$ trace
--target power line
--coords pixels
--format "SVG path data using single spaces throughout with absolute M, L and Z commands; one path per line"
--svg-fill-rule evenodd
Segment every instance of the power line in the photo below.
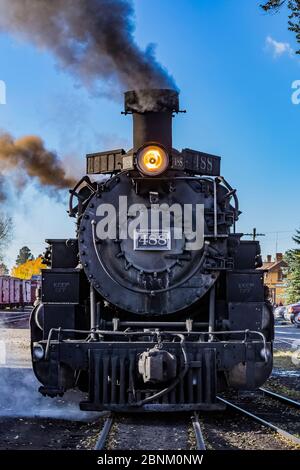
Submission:
M 294 230 L 281 230 L 271 231 L 267 231 L 264 233 L 269 234 L 285 233 L 294 233 L 296 229 L 292 229 Z

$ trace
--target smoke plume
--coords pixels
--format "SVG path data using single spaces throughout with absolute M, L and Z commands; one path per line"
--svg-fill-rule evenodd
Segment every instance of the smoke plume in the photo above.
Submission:
M 4 175 L 3 176 L 0 172 L 0 204 L 4 202 L 6 199 L 6 183 Z
M 117 84 L 123 89 L 158 88 L 176 88 L 174 81 L 162 66 L 157 62 L 151 45 L 143 52 L 134 41 L 134 11 L 131 0 L 1 0 L 0 7 L 0 30 L 12 33 L 31 42 L 41 48 L 51 51 L 57 58 L 62 67 L 76 74 L 85 85 L 95 85 L 100 79 L 113 90 Z
M 5 173 L 14 170 L 18 173 L 23 172 L 31 178 L 36 179 L 40 186 L 51 188 L 62 189 L 73 187 L 75 184 L 75 179 L 67 177 L 63 166 L 56 154 L 46 149 L 42 140 L 36 136 L 27 136 L 19 139 L 15 139 L 8 133 L 0 133 L 0 169 L 1 173 Z M 0 195 L 2 195 L 0 187 Z
M 99 417 L 99 413 L 93 412 L 83 412 L 79 410 L 79 402 L 85 398 L 82 394 L 76 391 L 68 391 L 64 398 L 59 398 L 53 399 L 44 397 L 38 392 L 39 384 L 32 371 L 30 347 L 30 333 L 25 321 L 23 327 L 20 322 L 13 329 L 0 317 L 0 418 L 4 417 L 8 417 L 12 418 L 17 417 L 29 417 L 52 418 L 68 420 L 85 421 Z M 8 313 L 6 316 L 13 315 Z

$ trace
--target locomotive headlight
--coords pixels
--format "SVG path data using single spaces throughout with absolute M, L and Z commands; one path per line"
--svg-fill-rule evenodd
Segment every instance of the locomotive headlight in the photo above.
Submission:
M 144 175 L 151 176 L 155 176 L 159 175 L 164 172 L 167 168 L 169 164 L 169 158 L 167 153 L 164 148 L 158 145 L 149 145 L 139 150 L 137 157 L 137 164 L 138 168 Z

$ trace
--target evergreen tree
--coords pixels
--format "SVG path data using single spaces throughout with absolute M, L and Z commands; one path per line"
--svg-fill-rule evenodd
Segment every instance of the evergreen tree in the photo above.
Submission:
M 288 264 L 288 268 L 287 271 L 288 275 L 287 286 L 287 303 L 293 303 L 300 302 L 300 230 L 296 230 L 296 235 L 292 238 L 298 246 L 299 244 L 299 248 L 294 249 L 290 250 L 286 253 L 285 258 Z
M 297 243 L 296 244 L 300 245 L 300 230 L 296 230 L 296 234 L 293 238 L 293 241 Z M 300 251 L 299 249 L 298 251 Z
M 19 266 L 29 261 L 34 259 L 33 255 L 31 253 L 30 249 L 26 246 L 25 246 L 20 249 L 20 250 L 16 260 L 16 265 Z

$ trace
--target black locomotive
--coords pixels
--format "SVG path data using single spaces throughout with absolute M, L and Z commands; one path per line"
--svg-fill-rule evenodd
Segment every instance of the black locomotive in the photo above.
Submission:
M 259 242 L 241 240 L 243 234 L 236 232 L 235 226 L 240 214 L 236 192 L 220 174 L 220 157 L 188 149 L 180 152 L 172 147 L 172 117 L 180 111 L 178 93 L 172 90 L 145 90 L 125 93 L 125 113 L 133 116 L 133 149 L 127 152 L 121 149 L 87 155 L 87 175 L 71 190 L 69 215 L 77 220 L 77 237 L 70 240 L 49 240 L 44 260 L 50 268 L 43 270 L 41 296 L 31 316 L 32 361 L 35 374 L 41 383 L 40 393 L 50 396 L 62 395 L 67 389 L 78 388 L 87 393 L 87 399 L 79 404 L 83 410 L 153 411 L 219 409 L 217 393 L 228 388 L 253 389 L 263 384 L 271 373 L 272 365 L 273 318 L 264 287 Z

